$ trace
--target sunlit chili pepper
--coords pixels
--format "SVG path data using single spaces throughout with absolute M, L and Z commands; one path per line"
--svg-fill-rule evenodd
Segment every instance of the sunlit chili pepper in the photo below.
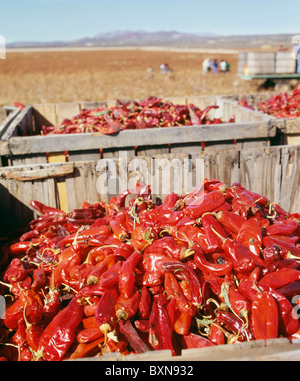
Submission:
M 278 308 L 276 302 L 274 298 L 270 293 L 266 292 L 257 293 L 251 305 L 251 328 L 254 336 L 256 340 L 265 340 L 275 338 L 278 336 Z
M 78 298 L 74 297 L 70 302 L 67 307 L 60 311 L 46 327 L 39 341 L 38 351 L 37 352 L 38 356 L 43 357 L 45 360 L 56 361 L 62 360 L 65 354 L 69 348 L 76 336 L 76 330 L 82 320 L 83 312 L 83 306 Z
M 172 336 L 173 328 L 169 316 L 165 307 L 165 302 L 162 294 L 156 296 L 153 301 L 149 322 L 149 342 L 154 349 L 157 350 L 167 349 L 171 350 L 173 356 L 175 353 L 172 342 Z
M 137 312 L 139 307 L 140 295 L 140 294 L 137 288 L 136 290 L 131 297 L 127 298 L 125 298 L 123 294 L 120 294 L 115 304 L 116 318 L 121 319 L 125 320 L 133 318 L 134 316 Z
M 211 341 L 211 340 L 197 334 L 193 333 L 189 333 L 182 336 L 181 341 L 183 348 L 187 349 L 194 348 L 200 348 L 213 346 L 216 344 Z
M 197 306 L 200 306 L 202 303 L 202 299 L 200 282 L 194 271 L 190 268 L 187 264 L 179 262 L 167 262 L 162 264 L 162 269 L 166 272 L 173 272 L 178 279 L 187 281 L 192 297 L 191 301 Z
M 140 253 L 135 251 L 130 255 L 128 259 L 124 262 L 119 274 L 119 280 L 118 285 L 120 293 L 124 294 L 125 298 L 128 298 L 132 296 L 134 290 L 135 282 L 135 272 L 137 264 L 138 264 L 142 257 Z

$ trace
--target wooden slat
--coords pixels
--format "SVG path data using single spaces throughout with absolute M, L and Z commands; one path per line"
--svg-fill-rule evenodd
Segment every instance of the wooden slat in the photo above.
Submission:
M 261 122 L 255 122 L 251 123 L 239 123 L 237 124 L 225 123 L 221 125 L 180 127 L 168 128 L 154 128 L 150 131 L 146 129 L 134 131 L 127 130 L 121 131 L 116 135 L 87 134 L 53 135 L 30 137 L 19 137 L 11 138 L 9 144 L 9 148 L 13 155 L 32 153 L 55 152 L 61 152 L 72 149 L 73 150 L 87 150 L 103 148 L 116 148 L 138 146 L 172 144 L 188 143 L 222 141 L 238 139 L 246 139 L 267 138 L 276 135 L 275 127 L 270 129 L 269 123 Z
M 2 172 L 0 177 L 7 179 L 14 179 L 18 181 L 30 181 L 51 178 L 55 178 L 65 176 L 71 174 L 74 170 L 72 165 L 68 164 L 67 165 L 52 167 L 37 169 L 33 170 L 29 170 Z M 4 169 L 5 171 L 5 166 Z

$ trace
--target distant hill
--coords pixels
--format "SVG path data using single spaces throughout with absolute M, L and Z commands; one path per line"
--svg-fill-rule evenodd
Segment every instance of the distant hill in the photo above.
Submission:
M 155 32 L 135 31 L 112 31 L 114 32 L 100 33 L 93 37 L 87 37 L 71 41 L 55 41 L 49 42 L 21 41 L 7 44 L 7 48 L 25 48 L 68 47 L 115 47 L 152 46 L 176 48 L 222 49 L 246 50 L 261 49 L 276 49 L 281 43 L 288 48 L 291 46 L 291 39 L 294 34 L 255 35 L 247 36 L 222 36 L 207 32 L 193 34 L 174 31 L 159 31 Z

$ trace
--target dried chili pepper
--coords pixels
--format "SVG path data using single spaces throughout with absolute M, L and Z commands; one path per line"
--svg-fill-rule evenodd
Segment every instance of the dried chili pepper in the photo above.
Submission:
M 274 298 L 270 293 L 266 292 L 257 293 L 251 305 L 251 321 L 252 331 L 254 336 L 256 340 L 266 340 L 278 337 L 278 308 L 276 302 Z
M 37 353 L 39 357 L 43 357 L 45 360 L 52 361 L 57 361 L 62 360 L 65 354 L 69 348 L 76 336 L 76 330 L 82 320 L 83 312 L 83 306 L 78 298 L 74 297 L 70 302 L 67 307 L 60 311 L 46 327 L 40 339 Z

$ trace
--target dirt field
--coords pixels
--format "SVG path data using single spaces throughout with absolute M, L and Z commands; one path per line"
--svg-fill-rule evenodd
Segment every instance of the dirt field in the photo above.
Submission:
M 246 81 L 241 81 L 237 76 L 237 54 L 218 54 L 214 55 L 195 52 L 178 52 L 135 50 L 90 50 L 88 51 L 62 51 L 7 53 L 6 60 L 0 60 L 0 105 L 11 104 L 16 101 L 26 104 L 37 103 L 80 101 L 96 101 L 112 99 L 140 99 L 152 95 L 160 97 L 172 97 L 242 93 L 255 92 L 255 87 Z M 229 74 L 223 74 L 202 76 L 202 60 L 207 57 L 228 60 L 232 66 Z M 160 64 L 167 62 L 173 70 L 173 74 L 169 76 L 161 74 L 159 68 Z M 150 65 L 153 69 L 154 78 L 148 78 L 147 70 Z

